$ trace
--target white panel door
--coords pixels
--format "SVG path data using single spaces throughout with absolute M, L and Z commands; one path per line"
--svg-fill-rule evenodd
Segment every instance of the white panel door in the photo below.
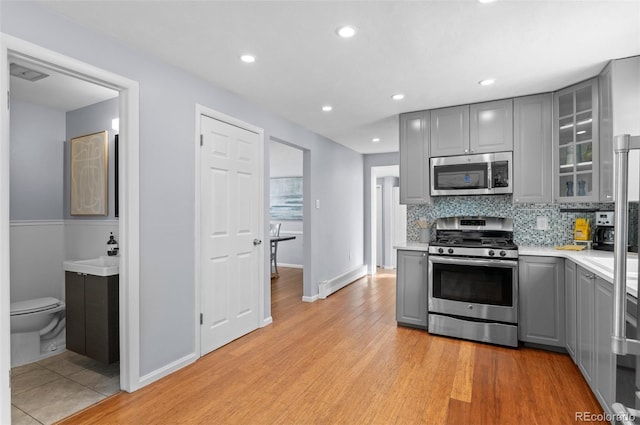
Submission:
M 260 176 L 261 140 L 258 134 L 206 116 L 201 116 L 202 139 L 200 172 L 201 176 L 201 256 L 200 260 L 202 325 L 201 330 L 201 356 L 258 328 L 259 324 L 259 304 L 261 283 L 260 268 L 263 246 L 257 243 L 262 237 L 259 231 L 261 216 L 260 199 L 261 181 Z

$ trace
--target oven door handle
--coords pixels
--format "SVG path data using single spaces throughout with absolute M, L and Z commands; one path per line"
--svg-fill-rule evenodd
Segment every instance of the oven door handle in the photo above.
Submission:
M 518 260 L 494 259 L 480 259 L 461 257 L 447 257 L 433 256 L 429 256 L 429 261 L 433 263 L 459 265 L 480 266 L 491 267 L 512 268 L 516 268 L 518 264 Z

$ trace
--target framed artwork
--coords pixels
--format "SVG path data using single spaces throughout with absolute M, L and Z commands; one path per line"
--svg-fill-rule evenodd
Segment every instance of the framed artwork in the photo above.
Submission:
M 278 177 L 270 179 L 270 215 L 272 220 L 303 220 L 303 177 Z
M 71 139 L 70 152 L 70 174 L 71 180 L 70 189 L 71 215 L 97 216 L 108 216 L 108 131 L 99 132 Z

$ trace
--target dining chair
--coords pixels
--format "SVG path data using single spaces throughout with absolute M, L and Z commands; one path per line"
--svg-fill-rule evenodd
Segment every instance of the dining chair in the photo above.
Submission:
M 277 255 L 278 241 L 271 241 L 270 245 L 271 249 L 271 263 L 272 269 L 275 273 L 272 273 L 272 277 L 278 277 L 277 262 Z M 280 230 L 281 226 L 281 223 L 270 223 L 270 237 L 273 238 L 279 237 Z

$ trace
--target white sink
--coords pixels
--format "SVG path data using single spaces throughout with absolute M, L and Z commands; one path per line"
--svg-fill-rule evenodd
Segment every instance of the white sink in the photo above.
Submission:
M 594 263 L 598 266 L 608 271 L 613 274 L 614 270 L 614 262 L 613 258 L 589 258 L 588 262 L 589 261 Z M 638 260 L 636 256 L 632 257 L 627 257 L 627 277 L 638 279 Z
M 89 274 L 99 276 L 110 276 L 119 274 L 119 257 L 115 256 L 101 256 L 96 258 L 81 260 L 68 260 L 63 262 L 63 269 L 66 271 Z

